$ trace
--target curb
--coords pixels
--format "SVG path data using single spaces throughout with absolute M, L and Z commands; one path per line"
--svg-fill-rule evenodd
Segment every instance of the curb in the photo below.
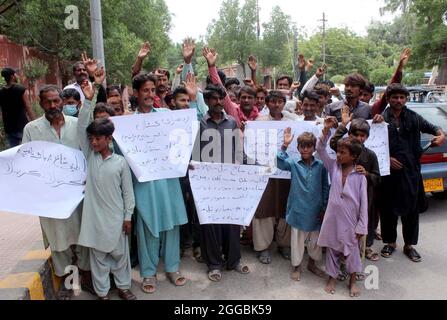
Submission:
M 10 274 L 0 281 L 0 300 L 54 300 L 60 286 L 58 279 L 54 274 L 51 259 L 51 253 L 50 249 L 45 250 L 41 240 L 36 242 L 32 249 L 19 261 Z

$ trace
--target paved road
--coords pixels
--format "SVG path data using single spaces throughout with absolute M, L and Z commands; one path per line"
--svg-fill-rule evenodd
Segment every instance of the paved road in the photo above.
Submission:
M 224 272 L 222 281 L 218 284 L 210 282 L 207 278 L 205 265 L 196 263 L 189 251 L 182 260 L 181 267 L 182 271 L 190 280 L 186 287 L 176 288 L 165 278 L 162 267 L 159 271 L 159 284 L 157 292 L 151 295 L 144 294 L 139 287 L 141 279 L 137 270 L 133 270 L 133 291 L 140 300 L 195 300 L 206 299 L 219 300 L 242 299 L 255 300 L 294 299 L 350 299 L 346 288 L 346 283 L 338 283 L 336 295 L 330 296 L 323 291 L 325 280 L 317 278 L 308 272 L 304 272 L 300 282 L 289 281 L 290 262 L 283 259 L 279 254 L 275 254 L 271 265 L 262 265 L 258 263 L 255 255 L 248 246 L 243 248 L 243 257 L 253 272 L 248 275 L 244 276 L 234 272 Z M 377 263 L 364 262 L 377 266 L 379 273 L 379 290 L 365 290 L 363 283 L 360 283 L 362 287 L 362 299 L 374 300 L 379 299 L 447 299 L 447 275 L 445 271 L 447 259 L 446 231 L 447 227 L 447 201 L 430 199 L 430 210 L 421 216 L 420 233 L 420 244 L 417 248 L 423 258 L 422 262 L 416 264 L 410 261 L 402 252 L 402 238 L 398 240 L 400 247 L 390 259 L 382 259 Z M 82 292 L 74 299 L 96 299 L 92 295 Z M 382 248 L 382 243 L 376 242 L 374 247 L 378 250 Z M 118 299 L 116 292 L 112 292 L 112 299 Z

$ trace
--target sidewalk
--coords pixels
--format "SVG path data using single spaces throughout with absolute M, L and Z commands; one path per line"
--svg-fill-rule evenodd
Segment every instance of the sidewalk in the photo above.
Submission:
M 16 265 L 33 247 L 37 241 L 42 241 L 42 237 L 40 225 L 38 217 L 0 212 L 0 280 L 6 277 L 13 269 Z
M 59 284 L 52 271 L 52 267 L 50 261 L 50 250 L 44 250 L 40 225 L 38 217 L 0 212 L 0 300 L 37 300 L 54 299 L 55 293 L 58 289 Z

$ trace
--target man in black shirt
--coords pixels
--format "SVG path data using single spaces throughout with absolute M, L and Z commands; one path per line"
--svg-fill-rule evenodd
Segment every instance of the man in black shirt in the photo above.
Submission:
M 9 68 L 5 68 L 1 71 L 1 75 L 5 80 L 7 85 L 0 89 L 0 104 L 5 132 L 8 143 L 11 148 L 21 144 L 23 129 L 28 122 L 28 120 L 35 120 L 35 115 L 30 104 L 28 94 L 25 87 L 17 83 L 17 77 L 16 70 Z

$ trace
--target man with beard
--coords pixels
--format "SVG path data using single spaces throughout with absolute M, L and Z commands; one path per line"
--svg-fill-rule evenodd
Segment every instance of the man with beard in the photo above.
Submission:
M 223 112 L 223 99 L 226 93 L 222 86 L 208 85 L 205 90 L 204 95 L 205 101 L 209 108 L 207 113 L 200 122 L 200 160 L 204 162 L 225 163 L 242 163 L 242 158 L 237 156 L 242 154 L 242 145 L 236 120 L 231 116 Z M 219 282 L 222 277 L 222 272 L 224 268 L 246 274 L 250 272 L 249 268 L 241 262 L 240 239 L 240 225 L 218 224 L 207 224 L 200 226 L 200 244 L 202 256 L 207 264 L 208 268 L 208 278 L 214 282 Z
M 400 84 L 392 84 L 387 88 L 386 95 L 390 108 L 386 109 L 383 114 L 385 120 L 389 125 L 390 158 L 391 164 L 391 176 L 382 177 L 380 205 L 380 213 L 382 237 L 385 245 L 381 252 L 383 257 L 389 258 L 396 249 L 397 230 L 398 218 L 401 217 L 404 242 L 404 254 L 415 263 L 422 260 L 420 254 L 412 247 L 418 243 L 419 227 L 419 213 L 424 212 L 427 207 L 421 171 L 420 158 L 423 152 L 420 143 L 421 132 L 433 135 L 432 146 L 442 146 L 445 141 L 445 134 L 442 129 L 426 121 L 423 117 L 406 107 L 407 98 L 409 94 L 408 90 Z
M 372 118 L 371 106 L 361 101 L 360 98 L 362 92 L 365 88 L 366 84 L 366 81 L 364 77 L 357 73 L 354 73 L 347 76 L 344 81 L 345 89 L 346 100 L 339 101 L 326 106 L 325 111 L 325 116 L 333 116 L 337 118 L 338 122 L 342 122 L 341 111 L 344 105 L 348 105 L 350 109 L 349 111 L 353 114 L 353 119 L 360 118 L 367 120 Z
M 61 289 L 57 297 L 62 300 L 69 300 L 73 294 L 73 290 L 69 289 L 65 286 L 65 279 L 68 275 L 65 270 L 67 266 L 72 265 L 72 261 L 77 257 L 77 262 L 82 278 L 81 284 L 82 288 L 94 294 L 91 281 L 90 266 L 89 261 L 88 248 L 77 245 L 80 229 L 82 214 L 82 203 L 68 219 L 56 219 L 41 217 L 40 218 L 45 248 L 50 247 L 52 254 L 52 259 L 55 275 L 61 278 Z M 79 141 L 77 135 L 77 118 L 66 116 L 62 113 L 63 107 L 63 100 L 61 96 L 61 91 L 57 86 L 51 85 L 46 85 L 40 89 L 39 97 L 40 99 L 40 105 L 45 112 L 43 116 L 27 124 L 24 129 L 24 133 L 22 143 L 26 143 L 32 141 L 46 141 L 61 144 L 76 149 L 80 148 Z

